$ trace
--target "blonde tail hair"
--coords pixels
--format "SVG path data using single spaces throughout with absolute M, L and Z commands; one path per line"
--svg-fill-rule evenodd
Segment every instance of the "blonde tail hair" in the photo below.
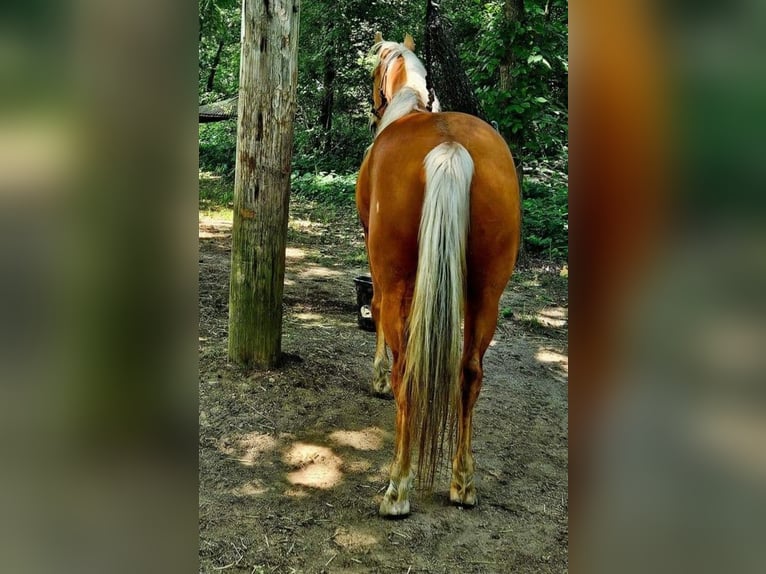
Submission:
M 470 214 L 470 187 L 474 169 L 473 161 L 467 150 L 457 142 L 446 142 L 435 147 L 424 159 L 426 185 L 419 232 L 418 267 L 407 331 L 406 364 L 403 376 L 403 388 L 410 411 L 410 437 L 418 446 L 418 474 L 427 491 L 432 489 L 436 470 L 443 456 L 445 432 L 449 428 L 449 451 L 451 456 L 460 386 L 461 326 L 465 292 L 466 247 Z

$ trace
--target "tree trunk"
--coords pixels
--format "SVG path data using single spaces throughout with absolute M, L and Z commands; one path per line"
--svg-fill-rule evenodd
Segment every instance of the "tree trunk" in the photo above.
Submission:
M 212 92 L 213 90 L 215 77 L 225 43 L 222 39 L 218 45 L 216 53 L 212 62 L 207 81 L 206 86 L 206 92 Z
M 514 86 L 512 73 L 516 64 L 516 59 L 512 48 L 521 38 L 519 33 L 512 33 L 505 49 L 499 70 L 500 74 L 500 90 L 511 95 Z M 522 131 L 504 133 L 514 157 L 520 193 L 523 201 L 523 161 L 522 148 L 524 140 L 524 135 Z M 524 0 L 505 0 L 504 9 L 505 25 L 507 30 L 512 30 L 524 21 Z M 524 256 L 523 239 L 520 245 L 520 257 Z M 522 216 L 522 239 L 523 237 L 523 223 L 524 219 Z
M 438 0 L 426 0 L 426 19 L 424 45 L 427 88 L 435 90 L 440 102 L 440 106 L 443 111 L 458 111 L 470 114 L 487 121 L 469 78 L 465 71 L 449 32 L 448 23 L 441 18 L 440 7 Z
M 324 130 L 323 144 L 323 148 L 326 152 L 330 148 L 331 140 L 332 120 L 334 104 L 334 97 L 336 73 L 335 60 L 335 44 L 332 40 L 330 45 L 327 49 L 324 56 L 324 66 L 323 83 L 324 91 L 321 105 L 319 121 Z M 333 24 L 330 24 L 327 30 L 328 37 L 332 38 L 333 30 Z
M 230 360 L 241 365 L 268 368 L 276 366 L 281 354 L 282 305 L 294 119 L 296 106 L 297 58 L 299 23 L 299 0 L 243 0 L 239 105 L 229 306 L 229 335 L 228 348 Z

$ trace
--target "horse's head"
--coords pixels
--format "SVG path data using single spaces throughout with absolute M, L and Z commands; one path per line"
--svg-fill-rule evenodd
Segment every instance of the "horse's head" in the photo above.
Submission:
M 375 133 L 381 120 L 389 105 L 398 91 L 407 84 L 407 67 L 405 63 L 405 54 L 413 51 L 415 47 L 413 37 L 407 33 L 402 44 L 383 40 L 381 33 L 377 31 L 372 49 L 375 54 L 375 66 L 373 72 L 373 101 L 370 122 L 370 130 Z

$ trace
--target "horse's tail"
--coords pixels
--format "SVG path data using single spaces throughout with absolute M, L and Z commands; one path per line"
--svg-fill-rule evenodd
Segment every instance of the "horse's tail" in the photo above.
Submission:
M 474 169 L 473 161 L 467 150 L 456 141 L 439 144 L 425 158 L 425 191 L 419 233 L 419 249 L 417 274 L 407 331 L 405 370 L 403 374 L 403 388 L 409 407 L 410 437 L 419 447 L 418 475 L 428 491 L 432 488 L 436 469 L 444 453 L 445 431 L 449 431 L 449 453 L 452 453 L 459 393 L 461 348 L 460 343 L 461 320 L 465 294 L 466 247 L 470 213 L 470 187 Z

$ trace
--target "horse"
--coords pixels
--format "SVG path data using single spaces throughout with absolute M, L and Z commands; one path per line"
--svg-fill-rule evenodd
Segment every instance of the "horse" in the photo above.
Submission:
M 475 464 L 472 449 L 472 413 L 483 381 L 483 358 L 496 330 L 500 298 L 514 269 L 520 238 L 520 203 L 518 182 L 513 158 L 505 141 L 490 125 L 473 116 L 456 112 L 439 112 L 438 102 L 426 86 L 426 71 L 414 52 L 414 42 L 409 33 L 402 43 L 386 41 L 377 33 L 370 53 L 374 58 L 371 128 L 375 136 L 364 157 L 356 183 L 356 203 L 363 230 L 373 286 L 372 312 L 376 327 L 376 349 L 373 364 L 373 392 L 393 394 L 396 405 L 396 435 L 390 481 L 378 511 L 383 516 L 407 516 L 410 512 L 410 495 L 416 475 L 411 454 L 412 443 L 418 448 L 417 477 L 426 491 L 432 493 L 435 474 L 444 455 L 445 439 L 453 465 L 449 493 L 451 503 L 468 507 L 476 505 Z M 464 325 L 461 351 L 461 318 Z

